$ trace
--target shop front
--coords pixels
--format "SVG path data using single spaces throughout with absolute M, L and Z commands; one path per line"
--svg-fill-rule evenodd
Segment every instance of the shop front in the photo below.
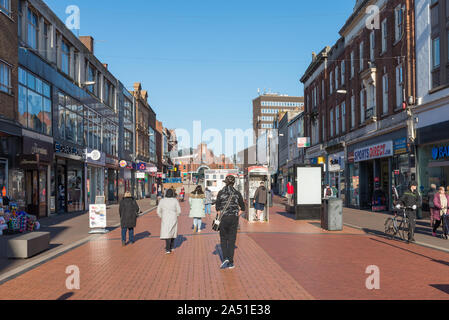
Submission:
M 124 194 L 128 192 L 135 196 L 134 180 L 135 172 L 135 164 L 131 161 L 121 160 L 119 163 L 120 168 L 118 184 L 118 197 L 119 201 L 124 198 Z
M 105 170 L 106 161 L 105 152 L 99 152 L 100 157 L 98 159 L 87 156 L 85 162 L 86 160 L 86 189 L 87 205 L 86 211 L 89 204 L 103 203 L 105 200 L 105 171 L 107 174 L 107 170 Z M 93 150 L 89 148 L 86 149 L 86 154 L 89 155 Z
M 23 139 L 23 152 L 19 159 L 20 168 L 23 170 L 25 193 L 25 203 L 18 203 L 18 205 L 24 207 L 26 212 L 37 217 L 44 217 L 48 216 L 50 212 L 49 201 L 49 195 L 50 185 L 49 180 L 51 164 L 53 160 L 53 144 L 48 142 L 43 141 L 24 136 Z
M 419 146 L 418 152 L 419 166 L 418 164 L 419 185 L 422 186 L 426 194 L 430 189 L 430 185 L 434 184 L 438 187 L 442 186 L 446 189 L 449 185 L 449 140 L 448 140 L 437 143 Z
M 137 199 L 142 199 L 146 198 L 147 192 L 149 191 L 146 174 L 147 166 L 148 165 L 144 162 L 140 162 L 136 164 L 136 175 L 137 195 Z
M 399 196 L 406 190 L 411 177 L 410 173 L 412 165 L 405 137 L 406 133 L 405 129 L 374 138 L 348 147 L 348 164 L 347 168 L 348 194 L 347 205 L 354 208 L 368 209 L 374 211 L 387 211 L 392 210 L 395 190 Z
M 55 212 L 60 214 L 67 213 L 85 211 L 84 181 L 86 176 L 83 150 L 72 146 L 57 142 L 56 141 L 54 150 L 55 156 L 55 164 L 52 170 L 51 178 L 52 192 L 52 197 L 54 197 L 55 206 Z
M 120 168 L 118 159 L 107 156 L 106 157 L 105 180 L 105 187 L 107 188 L 106 197 L 106 204 L 114 204 L 118 203 L 118 196 L 119 172 Z

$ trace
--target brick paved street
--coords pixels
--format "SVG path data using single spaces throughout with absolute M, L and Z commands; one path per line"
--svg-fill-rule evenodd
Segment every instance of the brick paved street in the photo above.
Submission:
M 192 220 L 188 218 L 187 201 L 182 206 L 182 215 L 179 220 L 179 233 L 174 254 L 165 256 L 163 242 L 159 238 L 160 221 L 155 211 L 139 218 L 136 231 L 137 239 L 135 244 L 122 247 L 119 229 L 100 236 L 1 285 L 0 292 L 2 299 L 113 299 L 209 300 L 228 299 L 246 300 L 311 299 L 448 299 L 449 257 L 447 253 L 412 244 L 410 245 L 365 233 L 361 230 L 347 227 L 341 232 L 328 232 L 321 230 L 317 221 L 295 221 L 292 215 L 284 213 L 282 206 L 276 205 L 271 209 L 271 224 L 248 224 L 245 220 L 241 220 L 241 230 L 238 236 L 234 270 L 219 270 L 220 258 L 219 236 L 210 229 L 211 217 L 204 219 L 206 229 L 200 234 L 192 234 Z M 81 290 L 68 290 L 65 285 L 68 275 L 64 272 L 70 264 L 80 267 Z M 367 290 L 365 286 L 367 275 L 364 270 L 371 265 L 377 265 L 380 269 L 380 290 Z

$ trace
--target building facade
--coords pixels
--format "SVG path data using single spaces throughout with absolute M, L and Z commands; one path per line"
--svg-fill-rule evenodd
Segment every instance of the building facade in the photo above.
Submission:
M 306 109 L 305 114 L 305 131 L 307 136 L 311 138 L 311 147 L 306 150 L 306 161 L 313 163 L 322 162 L 326 164 L 325 182 L 335 186 L 348 206 L 378 210 L 386 210 L 392 207 L 392 187 L 402 189 L 416 176 L 414 152 L 410 152 L 409 116 L 406 110 L 416 97 L 415 44 L 415 17 L 414 2 L 406 0 L 357 0 L 353 12 L 340 31 L 341 38 L 331 47 L 326 47 L 317 55 L 313 54 L 312 62 L 301 79 L 304 84 Z M 379 27 L 366 27 L 369 16 L 365 11 L 372 4 L 379 8 Z
M 292 97 L 285 95 L 276 94 L 272 93 L 265 93 L 253 100 L 253 129 L 255 133 L 256 140 L 260 133 L 269 129 L 273 129 L 273 124 L 275 121 L 276 116 L 278 112 L 292 111 L 298 109 L 303 110 L 304 106 L 304 97 Z

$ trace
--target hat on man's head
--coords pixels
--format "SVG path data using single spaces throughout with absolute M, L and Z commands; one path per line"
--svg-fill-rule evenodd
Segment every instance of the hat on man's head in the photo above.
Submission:
M 235 183 L 235 177 L 232 175 L 228 175 L 224 181 L 226 185 L 234 185 Z
M 416 181 L 411 181 L 409 185 L 409 187 L 415 186 L 416 188 L 418 185 Z

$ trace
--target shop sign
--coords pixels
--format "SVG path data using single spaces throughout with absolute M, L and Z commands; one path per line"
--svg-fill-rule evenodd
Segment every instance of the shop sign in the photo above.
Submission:
M 354 163 L 354 152 L 352 151 L 353 152 L 348 152 L 348 156 L 347 159 L 348 163 Z
M 29 138 L 24 136 L 23 139 L 23 154 L 28 155 L 39 155 L 39 160 L 41 161 L 48 162 L 52 162 L 53 160 L 53 147 L 51 143 L 46 142 Z
M 121 160 L 119 164 L 121 168 L 123 168 L 127 167 L 128 162 L 124 160 Z
M 96 228 L 106 228 L 106 205 L 104 204 L 97 204 L 93 205 L 89 205 L 89 224 L 91 229 Z
M 389 157 L 393 155 L 393 142 L 391 141 L 387 141 L 389 142 L 385 142 L 367 147 L 355 150 L 354 153 L 354 161 L 357 162 L 380 158 Z
M 150 173 L 156 173 L 157 171 L 157 167 L 147 167 L 147 170 L 146 171 Z
M 137 172 L 136 174 L 136 178 L 139 179 L 145 179 L 145 174 L 146 176 L 145 172 Z
M 106 157 L 104 152 L 99 152 L 98 150 L 94 150 L 90 148 L 86 148 L 88 149 L 85 149 L 86 158 L 86 163 L 90 163 L 91 164 L 104 166 L 106 162 Z
M 141 163 L 137 163 L 137 170 L 142 171 L 146 171 L 146 167 L 147 167 L 146 163 L 140 162 Z
M 310 138 L 306 137 L 300 137 L 299 139 L 298 137 L 297 144 L 298 144 L 298 148 L 301 148 L 310 147 L 311 143 L 310 145 Z
M 432 156 L 433 160 L 441 160 L 449 158 L 449 145 L 445 146 L 437 147 L 432 148 Z
M 407 153 L 408 152 L 407 145 L 407 140 L 406 138 L 402 138 L 394 141 L 394 153 L 395 155 Z
M 113 166 L 117 167 L 119 166 L 119 162 L 118 159 L 106 156 L 106 164 L 113 165 Z
M 344 153 L 342 152 L 335 154 L 329 156 L 328 167 L 329 165 L 329 171 L 332 172 L 339 171 L 343 169 L 344 169 Z
M 55 153 L 58 153 L 83 157 L 84 154 L 83 151 L 74 147 L 69 146 L 60 144 L 61 143 L 56 142 L 54 147 Z

